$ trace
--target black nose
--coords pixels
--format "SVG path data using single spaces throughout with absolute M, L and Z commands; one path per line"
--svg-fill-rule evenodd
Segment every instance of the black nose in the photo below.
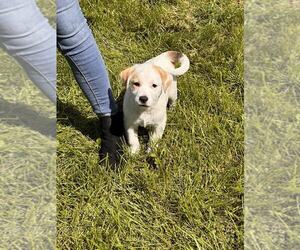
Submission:
M 141 96 L 139 99 L 141 103 L 146 103 L 148 101 L 148 97 L 146 96 Z

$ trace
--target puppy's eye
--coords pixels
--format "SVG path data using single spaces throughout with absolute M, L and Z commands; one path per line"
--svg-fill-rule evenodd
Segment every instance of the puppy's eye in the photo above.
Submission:
M 156 84 L 152 84 L 152 87 L 155 88 L 159 85 Z
M 140 83 L 138 82 L 133 82 L 133 85 L 137 87 L 141 86 L 140 85 Z

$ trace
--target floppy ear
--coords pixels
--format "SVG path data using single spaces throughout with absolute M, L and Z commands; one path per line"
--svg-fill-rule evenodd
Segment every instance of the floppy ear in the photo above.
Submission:
M 120 73 L 120 77 L 125 87 L 127 84 L 127 82 L 129 77 L 132 73 L 134 69 L 133 67 L 129 67 L 125 69 Z
M 164 90 L 166 91 L 171 84 L 172 82 L 172 76 L 167 72 L 160 67 L 156 66 L 154 66 L 160 75 L 161 77 Z

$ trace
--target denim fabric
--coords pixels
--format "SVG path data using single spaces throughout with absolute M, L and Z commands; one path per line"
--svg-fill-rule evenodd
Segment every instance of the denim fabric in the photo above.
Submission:
M 105 116 L 116 112 L 117 108 L 111 89 L 108 76 L 103 59 L 98 48 L 94 38 L 85 18 L 83 15 L 79 5 L 78 0 L 57 0 L 57 42 L 59 48 L 70 64 L 77 82 L 92 106 L 95 113 L 100 116 Z
M 38 8 L 34 0 L 0 0 L 0 46 L 3 48 L 19 62 L 26 72 L 31 80 L 39 87 L 46 96 L 54 102 L 56 102 L 56 39 L 55 30 L 50 25 L 47 20 L 42 14 Z

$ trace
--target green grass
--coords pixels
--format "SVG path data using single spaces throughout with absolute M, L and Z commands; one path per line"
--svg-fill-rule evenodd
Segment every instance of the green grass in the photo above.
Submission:
M 55 131 L 55 116 L 56 112 L 55 105 L 46 99 L 27 77 L 23 69 L 8 55 L 0 48 L 0 229 L 1 233 L 0 242 L 0 249 L 48 249 L 54 247 L 55 239 L 55 215 L 56 211 L 55 188 L 55 173 L 56 143 L 54 138 L 49 136 L 49 130 Z M 52 16 L 55 11 L 55 1 L 37 0 L 46 16 Z
M 186 53 L 191 61 L 190 71 L 178 79 L 179 95 L 177 106 L 168 112 L 168 122 L 164 136 L 154 154 L 157 166 L 153 168 L 147 162 L 146 152 L 134 157 L 126 155 L 126 162 L 121 171 L 115 172 L 104 166 L 98 166 L 98 153 L 100 142 L 97 120 L 88 103 L 73 78 L 69 67 L 62 56 L 58 55 L 58 95 L 61 102 L 58 107 L 57 197 L 58 205 L 58 225 L 57 247 L 63 249 L 243 249 L 243 213 L 242 206 L 243 182 L 243 5 L 234 0 L 217 1 L 205 0 L 194 1 L 178 0 L 136 1 L 126 0 L 100 1 L 82 0 L 81 4 L 108 67 L 113 90 L 116 97 L 123 88 L 118 76 L 120 71 L 131 64 L 144 61 L 167 50 L 177 50 Z
M 300 139 L 299 100 L 300 66 L 299 62 L 300 54 L 300 41 L 299 34 L 300 30 L 299 1 L 279 1 L 267 0 L 262 2 L 254 1 L 248 1 L 246 5 L 247 12 L 245 17 L 247 21 L 245 29 L 245 80 L 246 84 L 245 99 L 246 120 L 245 127 L 245 179 L 244 200 L 245 222 L 245 249 L 299 249 L 300 241 L 300 215 L 299 211 L 300 177 L 299 165 Z

